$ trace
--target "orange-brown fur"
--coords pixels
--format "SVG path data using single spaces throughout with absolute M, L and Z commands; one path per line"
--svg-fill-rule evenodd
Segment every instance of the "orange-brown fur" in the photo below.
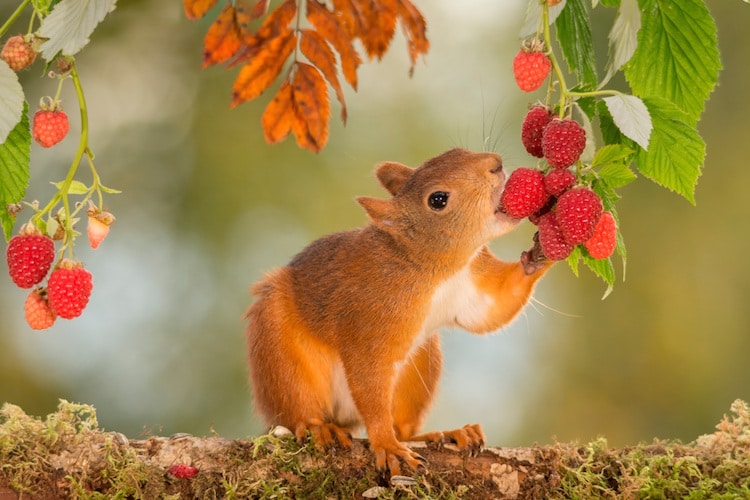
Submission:
M 394 196 L 387 200 L 364 197 L 358 199 L 372 222 L 361 228 L 324 237 L 312 243 L 284 267 L 273 272 L 251 289 L 257 300 L 248 310 L 248 355 L 256 408 L 270 424 L 286 425 L 302 440 L 310 432 L 318 444 L 351 446 L 350 431 L 364 423 L 378 468 L 398 475 L 402 461 L 416 469 L 422 458 L 400 441 L 417 440 L 450 440 L 474 452 L 484 444 L 484 435 L 477 424 L 450 431 L 418 434 L 438 384 L 442 361 L 438 332 L 442 326 L 457 326 L 478 334 L 496 330 L 511 321 L 528 301 L 534 285 L 551 264 L 542 257 L 536 245 L 517 262 L 500 261 L 485 246 L 492 239 L 513 229 L 517 221 L 497 212 L 504 179 L 499 155 L 453 149 L 414 169 L 390 161 L 377 168 L 377 179 Z M 433 210 L 426 200 L 436 191 L 448 193 L 448 203 L 443 210 Z

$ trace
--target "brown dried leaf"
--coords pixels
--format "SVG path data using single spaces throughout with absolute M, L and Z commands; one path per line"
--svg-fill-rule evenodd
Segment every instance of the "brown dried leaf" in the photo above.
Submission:
M 244 13 L 241 9 L 235 9 L 231 4 L 227 4 L 214 22 L 209 28 L 204 40 L 203 68 L 212 65 L 229 60 L 235 55 L 242 45 L 243 31 L 244 28 L 250 20 L 248 15 Z
M 336 93 L 338 101 L 341 103 L 341 118 L 344 123 L 346 122 L 347 114 L 343 91 L 338 79 L 335 55 L 325 40 L 316 31 L 306 29 L 301 31 L 300 50 L 310 62 L 317 67 L 332 87 Z
M 408 0 L 398 0 L 398 15 L 402 24 L 405 36 L 408 42 L 408 50 L 411 63 L 410 73 L 413 72 L 414 67 L 420 54 L 424 55 L 428 52 L 430 45 L 426 35 L 426 20 L 418 9 Z
M 342 72 L 347 82 L 356 90 L 357 86 L 357 69 L 362 60 L 352 44 L 352 39 L 342 21 L 329 11 L 326 7 L 316 0 L 307 0 L 307 18 L 315 28 L 319 34 L 329 42 L 336 50 L 340 56 Z
M 321 74 L 315 67 L 305 63 L 298 62 L 292 83 L 293 91 L 293 99 L 296 117 L 292 125 L 292 130 L 299 146 L 317 153 L 325 146 L 328 138 L 328 124 L 330 116 L 330 105 L 327 94 L 326 84 Z
M 277 36 L 270 39 L 261 45 L 255 55 L 241 70 L 233 85 L 233 96 L 231 107 L 258 97 L 276 79 L 284 64 L 296 45 L 296 34 L 290 29 L 286 28 Z
M 295 110 L 293 100 L 293 89 L 288 80 L 285 80 L 274 97 L 267 106 L 262 116 L 261 121 L 264 132 L 264 137 L 269 144 L 274 144 L 283 140 L 290 133 L 295 117 Z
M 251 19 L 258 19 L 264 15 L 265 15 L 269 8 L 270 0 L 258 0 L 253 6 L 250 11 L 249 15 Z
M 394 35 L 397 18 L 397 0 L 359 0 L 360 11 L 362 15 L 362 29 L 358 35 L 363 44 L 368 55 L 371 59 L 376 57 L 380 60 L 387 50 Z
M 183 3 L 186 17 L 191 20 L 196 20 L 201 18 L 216 4 L 218 0 L 183 0 Z

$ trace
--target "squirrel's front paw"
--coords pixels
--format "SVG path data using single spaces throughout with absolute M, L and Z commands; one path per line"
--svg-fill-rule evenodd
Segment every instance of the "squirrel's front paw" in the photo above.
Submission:
M 542 269 L 548 267 L 551 263 L 544 254 L 539 241 L 539 233 L 536 232 L 533 238 L 534 244 L 531 249 L 522 252 L 520 260 L 526 274 L 531 275 Z
M 397 442 L 394 446 L 379 446 L 371 444 L 371 449 L 375 456 L 376 466 L 377 470 L 382 473 L 387 473 L 391 476 L 401 475 L 401 462 L 406 463 L 410 468 L 416 472 L 424 470 L 426 461 L 422 456 L 402 444 Z

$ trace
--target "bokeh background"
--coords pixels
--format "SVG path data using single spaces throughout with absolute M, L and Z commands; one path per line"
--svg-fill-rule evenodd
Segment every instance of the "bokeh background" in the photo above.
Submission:
M 281 265 L 316 237 L 364 224 L 365 218 L 353 197 L 382 194 L 371 173 L 378 160 L 397 160 L 414 166 L 452 146 L 498 150 L 509 170 L 531 161 L 519 142 L 520 124 L 528 103 L 538 97 L 517 91 L 510 69 L 526 4 L 525 0 L 456 2 L 445 0 L 415 2 L 427 17 L 432 48 L 410 79 L 404 39 L 398 35 L 385 59 L 361 66 L 359 92 L 346 89 L 350 120 L 342 127 L 334 102 L 330 142 L 318 156 L 298 149 L 292 139 L 271 147 L 264 142 L 259 118 L 271 94 L 230 111 L 230 88 L 238 70 L 200 69 L 202 40 L 209 21 L 188 22 L 178 1 L 122 0 L 77 59 L 90 111 L 91 143 L 104 184 L 124 191 L 105 200 L 118 219 L 108 239 L 94 252 L 81 239 L 77 253 L 95 277 L 94 293 L 82 318 L 59 322 L 47 332 L 31 331 L 21 313 L 25 293 L 0 276 L 0 402 L 11 402 L 38 416 L 54 411 L 59 398 L 95 405 L 102 427 L 136 437 L 177 432 L 245 438 L 265 430 L 253 415 L 246 375 L 243 314 L 249 302 L 248 286 L 270 268 Z M 750 399 L 750 245 L 747 154 L 750 76 L 750 7 L 739 0 L 707 0 L 717 23 L 724 70 L 699 125 L 708 152 L 695 206 L 642 178 L 623 190 L 619 210 L 628 252 L 627 278 L 602 302 L 603 283 L 585 270 L 576 279 L 565 264 L 557 265 L 538 287 L 534 301 L 514 323 L 493 336 L 479 337 L 460 331 L 443 332 L 445 366 L 441 389 L 426 426 L 448 428 L 481 421 L 492 445 L 512 446 L 607 437 L 614 446 L 659 438 L 690 440 L 711 430 L 735 398 Z M 72 110 L 72 134 L 52 151 L 33 146 L 30 199 L 49 199 L 49 180 L 62 180 L 73 155 L 80 126 Z M 497 254 L 513 260 L 529 245 L 534 228 L 527 223 L 492 245 Z M 39 63 L 22 77 L 30 103 L 54 91 L 56 82 L 42 77 Z M 614 10 L 597 8 L 594 31 L 602 69 Z M 69 87 L 62 97 L 74 111 L 76 98 Z M 16 2 L 2 2 L 0 14 L 4 20 Z

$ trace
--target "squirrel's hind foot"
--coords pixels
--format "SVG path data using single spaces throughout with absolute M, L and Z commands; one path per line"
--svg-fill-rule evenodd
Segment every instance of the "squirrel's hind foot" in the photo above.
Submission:
M 341 448 L 350 449 L 353 445 L 351 433 L 348 430 L 330 422 L 323 422 L 317 419 L 311 419 L 306 422 L 299 423 L 295 429 L 295 434 L 297 441 L 301 443 L 305 441 L 310 437 L 315 446 L 325 449 L 333 448 L 338 444 Z
M 430 444 L 437 444 L 439 448 L 446 443 L 453 443 L 461 450 L 466 451 L 471 456 L 476 456 L 483 448 L 485 444 L 485 437 L 482 429 L 479 424 L 467 424 L 461 428 L 447 431 L 435 431 L 411 437 L 409 441 L 422 441 Z

